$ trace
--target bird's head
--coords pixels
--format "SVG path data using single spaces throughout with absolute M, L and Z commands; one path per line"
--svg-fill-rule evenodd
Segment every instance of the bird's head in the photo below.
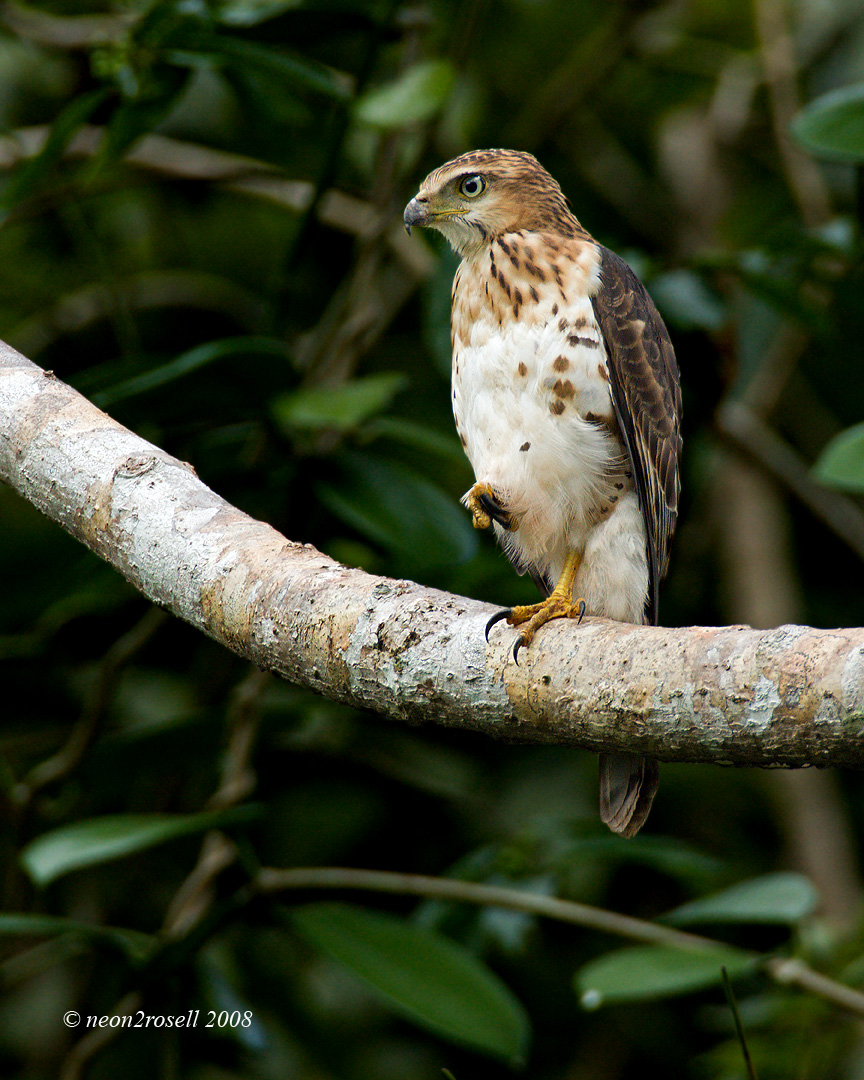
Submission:
M 496 237 L 519 230 L 551 232 L 571 236 L 580 228 L 570 211 L 559 186 L 532 155 L 518 151 L 496 149 L 475 151 L 460 156 L 429 174 L 405 209 L 404 222 L 408 231 L 413 226 L 432 227 L 441 232 L 459 254 L 467 259 L 489 245 Z

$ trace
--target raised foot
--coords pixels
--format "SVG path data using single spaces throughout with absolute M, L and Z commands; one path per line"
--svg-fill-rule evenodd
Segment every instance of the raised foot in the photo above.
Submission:
M 582 598 L 572 601 L 568 597 L 554 593 L 537 604 L 516 607 L 500 611 L 491 617 L 487 623 L 485 632 L 487 641 L 490 629 L 499 621 L 506 620 L 509 625 L 520 627 L 520 632 L 513 648 L 513 658 L 518 664 L 518 655 L 521 648 L 530 644 L 539 628 L 555 618 L 576 618 L 580 623 L 586 611 L 586 601 Z
M 462 501 L 472 514 L 472 523 L 475 529 L 485 529 L 489 528 L 493 520 L 509 531 L 513 531 L 517 528 L 517 524 L 513 517 L 504 509 L 491 487 L 484 483 L 475 483 L 473 487 L 463 496 Z

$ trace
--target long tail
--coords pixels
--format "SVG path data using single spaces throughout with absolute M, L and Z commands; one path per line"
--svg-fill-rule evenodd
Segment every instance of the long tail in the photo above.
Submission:
M 600 799 L 600 818 L 609 828 L 625 837 L 632 837 L 640 830 L 647 818 L 659 784 L 659 768 L 656 760 L 627 753 L 600 754 L 599 761 Z

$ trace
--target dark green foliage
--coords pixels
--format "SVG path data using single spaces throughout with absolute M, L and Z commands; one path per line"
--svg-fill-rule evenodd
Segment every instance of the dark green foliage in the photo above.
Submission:
M 397 1011 L 448 1040 L 465 1045 L 518 1066 L 524 1063 L 529 1035 L 529 1021 L 517 999 L 471 953 L 435 933 L 399 919 L 340 904 L 324 903 L 296 907 L 291 914 L 291 924 L 314 946 L 347 966 L 378 991 Z
M 791 129 L 800 142 L 817 156 L 836 159 L 860 165 L 864 163 L 864 83 L 840 89 L 824 95 L 811 103 L 798 114 Z
M 643 3 L 430 0 L 424 7 L 387 0 L 48 0 L 0 7 L 0 336 L 146 437 L 194 466 L 206 483 L 246 511 L 352 565 L 505 604 L 537 598 L 457 503 L 472 480 L 450 418 L 448 309 L 454 259 L 433 236 L 401 236 L 401 211 L 427 170 L 472 147 L 507 146 L 534 152 L 561 183 L 583 225 L 632 264 L 657 300 L 679 353 L 685 405 L 683 511 L 660 611 L 667 626 L 755 620 L 861 625 L 862 550 L 837 523 L 860 505 L 818 519 L 785 488 L 748 489 L 732 465 L 744 456 L 761 476 L 778 473 L 771 451 L 733 435 L 718 404 L 745 405 L 792 453 L 792 480 L 814 476 L 856 498 L 864 491 L 864 267 L 861 238 L 861 4 L 786 6 L 750 0 Z M 0 671 L 0 1075 L 16 1080 L 91 1078 L 379 1080 L 529 1076 L 534 1080 L 629 1080 L 651 1074 L 709 1080 L 855 1080 L 864 1068 L 858 1025 L 831 1002 L 770 981 L 765 958 L 791 956 L 852 987 L 863 986 L 860 868 L 854 855 L 864 822 L 860 784 L 844 776 L 793 787 L 772 776 L 716 767 L 663 767 L 661 791 L 645 833 L 625 843 L 596 821 L 596 760 L 573 750 L 506 745 L 383 723 L 253 672 L 206 638 L 154 611 L 118 576 L 7 489 L 0 489 Z M 257 891 L 260 869 L 304 866 L 399 871 L 592 904 L 710 939 L 707 952 L 625 940 L 521 910 L 396 892 Z M 201 1011 L 195 1027 L 86 1028 L 116 1010 L 175 1018 Z M 781 11 L 800 68 L 772 67 L 771 12 Z M 723 965 L 733 981 L 753 1067 L 749 1072 L 721 986 Z M 794 93 L 814 98 L 787 130 Z

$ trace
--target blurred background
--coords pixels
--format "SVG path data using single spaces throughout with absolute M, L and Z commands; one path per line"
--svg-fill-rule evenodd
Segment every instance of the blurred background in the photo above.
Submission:
M 864 266 L 860 228 L 864 197 L 864 11 L 859 0 L 461 0 L 131 0 L 0 4 L 0 337 L 75 387 L 123 423 L 195 467 L 203 481 L 246 512 L 348 564 L 506 605 L 537 598 L 457 503 L 472 481 L 449 415 L 449 289 L 456 261 L 434 235 L 404 235 L 401 210 L 429 169 L 466 150 L 495 145 L 532 151 L 561 184 L 586 229 L 629 261 L 653 294 L 675 342 L 685 399 L 683 509 L 660 609 L 664 625 L 801 622 L 821 627 L 863 624 Z M 648 919 L 737 885 L 750 897 L 733 919 L 722 901 L 703 910 L 700 932 L 763 953 L 793 954 L 848 985 L 864 984 L 860 848 L 864 800 L 856 774 L 782 773 L 668 765 L 646 831 L 626 844 L 603 830 L 596 818 L 596 758 L 573 750 L 508 746 L 428 728 L 409 729 L 332 704 L 265 676 L 149 604 L 108 567 L 6 488 L 0 489 L 0 721 L 0 1076 L 11 1078 L 418 1080 L 530 1076 L 534 1080 L 630 1080 L 650 1074 L 722 1080 L 748 1076 L 718 979 L 661 986 L 624 953 L 604 1008 L 585 1010 L 574 977 L 622 945 L 609 936 L 517 912 L 320 889 L 251 898 L 246 886 L 260 867 L 345 866 L 453 877 L 568 898 Z M 778 987 L 756 969 L 735 983 L 758 1077 L 861 1080 L 864 1070 L 861 1021 L 816 998 Z M 64 1012 L 180 1014 L 202 1009 L 195 1031 L 69 1029 Z M 468 991 L 446 966 L 455 941 Z M 207 1009 L 235 1020 L 204 1031 Z

